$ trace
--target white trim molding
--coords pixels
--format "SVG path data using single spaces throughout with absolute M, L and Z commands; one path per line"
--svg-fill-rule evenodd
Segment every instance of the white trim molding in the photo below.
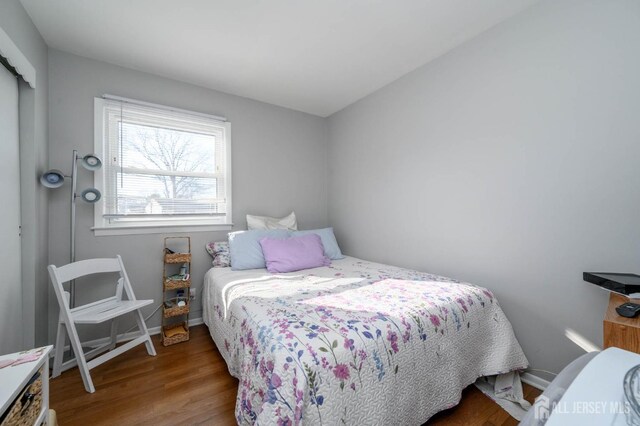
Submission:
M 521 381 L 534 387 L 542 391 L 543 391 L 549 386 L 550 382 L 540 377 L 528 372 L 521 373 Z
M 147 106 L 160 109 L 193 115 L 199 116 L 216 120 L 223 122 L 227 121 L 226 117 L 209 114 L 201 113 L 188 110 L 155 103 L 147 102 L 124 97 L 106 94 L 102 98 L 104 99 L 113 100 L 125 103 L 129 103 L 137 105 Z
M 15 68 L 15 69 L 22 78 L 32 89 L 36 89 L 36 71 L 33 66 L 11 39 L 5 31 L 0 28 L 0 56 L 4 57 L 11 66 Z
M 92 227 L 91 230 L 93 230 L 96 237 L 105 236 L 133 235 L 146 234 L 184 233 L 197 232 L 211 232 L 222 231 L 227 232 L 233 230 L 233 224 L 211 224 L 209 225 L 176 225 L 154 226 L 145 226 L 141 225 L 137 226 L 103 227 Z
M 94 204 L 94 227 L 91 228 L 96 236 L 107 236 L 196 232 L 229 231 L 233 230 L 232 217 L 232 193 L 231 124 L 224 117 L 189 111 L 171 107 L 109 95 L 94 98 L 94 153 L 104 160 L 103 169 L 94 173 L 94 187 L 103 193 L 103 197 Z M 117 152 L 122 148 L 113 141 L 119 141 L 122 137 L 118 132 L 117 122 L 123 120 L 122 104 L 128 104 L 151 108 L 150 117 L 162 118 L 165 112 L 186 128 L 219 138 L 220 142 L 215 142 L 215 172 L 208 173 L 161 170 L 148 170 L 129 167 L 124 168 L 116 163 Z M 114 204 L 116 190 L 114 177 L 117 171 L 129 174 L 146 174 L 152 176 L 186 176 L 216 178 L 216 196 L 221 198 L 210 202 L 224 203 L 225 207 L 224 213 L 168 215 L 156 214 L 119 214 Z M 134 110 L 125 113 L 136 116 L 131 120 L 138 120 L 140 115 L 133 106 L 127 106 Z M 187 118 L 173 117 L 170 113 L 187 114 Z M 149 117 L 141 125 L 156 124 Z M 201 122 L 198 117 L 207 119 Z

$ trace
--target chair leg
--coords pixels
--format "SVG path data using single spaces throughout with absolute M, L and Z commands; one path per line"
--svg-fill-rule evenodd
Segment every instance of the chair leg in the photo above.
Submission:
M 67 330 L 71 343 L 73 349 L 77 360 L 77 364 L 81 374 L 84 384 L 86 391 L 90 393 L 95 393 L 95 388 L 91 378 L 90 373 L 82 347 L 77 331 L 74 324 L 67 324 Z
M 110 333 L 111 342 L 109 347 L 110 351 L 116 347 L 117 337 L 118 319 L 116 316 L 111 322 L 111 335 Z
M 152 356 L 156 356 L 156 352 L 152 341 L 145 323 L 144 318 L 140 309 L 137 309 L 135 315 L 138 327 L 142 334 L 142 335 L 146 335 L 147 339 L 145 344 L 148 354 Z
M 58 324 L 57 334 L 55 346 L 55 354 L 54 358 L 53 367 L 52 378 L 58 377 L 61 373 L 61 369 L 63 361 L 64 353 L 64 349 L 66 338 L 66 328 L 62 320 L 63 319 L 59 319 Z

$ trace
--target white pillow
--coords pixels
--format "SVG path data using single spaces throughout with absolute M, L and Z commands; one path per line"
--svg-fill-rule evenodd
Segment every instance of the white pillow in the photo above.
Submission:
M 275 218 L 262 216 L 246 215 L 248 230 L 267 230 L 280 229 L 297 230 L 297 221 L 294 211 L 289 215 L 282 218 Z

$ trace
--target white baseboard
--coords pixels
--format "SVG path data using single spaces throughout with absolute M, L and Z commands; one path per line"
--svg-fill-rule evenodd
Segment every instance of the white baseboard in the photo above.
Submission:
M 540 377 L 528 372 L 521 373 L 521 381 L 543 391 L 549 386 L 550 382 Z
M 105 338 L 96 339 L 89 341 L 82 342 L 83 347 L 89 347 L 93 348 L 101 346 L 109 343 L 110 339 L 109 337 L 103 337 Z M 134 332 L 124 333 L 117 336 L 117 341 L 118 343 L 131 340 L 139 336 L 139 332 L 135 331 Z M 189 326 L 191 327 L 203 324 L 203 319 L 204 318 L 200 317 L 189 320 Z M 160 334 L 161 326 L 152 327 L 147 329 L 150 335 L 156 335 Z M 55 347 L 50 353 L 50 358 L 53 358 L 55 354 Z M 66 345 L 64 349 L 65 352 L 69 350 L 71 346 Z

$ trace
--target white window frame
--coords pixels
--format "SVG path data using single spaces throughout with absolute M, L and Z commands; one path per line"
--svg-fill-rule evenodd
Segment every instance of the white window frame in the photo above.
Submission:
M 104 117 L 106 100 L 114 100 L 133 103 L 170 111 L 175 111 L 209 117 L 222 122 L 225 128 L 226 174 L 224 181 L 226 200 L 226 214 L 222 216 L 178 218 L 134 218 L 116 221 L 111 221 L 105 217 L 105 196 L 94 205 L 94 225 L 92 229 L 97 236 L 148 234 L 172 232 L 225 231 L 232 231 L 232 197 L 231 124 L 223 118 L 135 100 L 107 95 L 101 98 L 94 98 L 94 152 L 104 161 L 108 160 L 107 155 L 108 144 L 105 139 Z M 105 178 L 105 168 L 104 167 L 94 173 L 94 185 L 102 194 L 106 195 Z

